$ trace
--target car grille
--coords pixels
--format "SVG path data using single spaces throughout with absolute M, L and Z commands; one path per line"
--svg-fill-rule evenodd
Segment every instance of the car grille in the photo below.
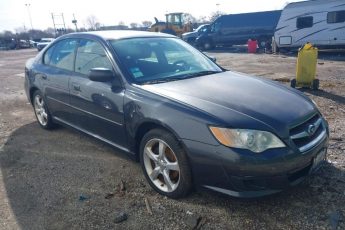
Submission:
M 302 123 L 290 129 L 290 137 L 295 145 L 296 145 L 300 152 L 304 152 L 307 151 L 315 146 L 325 139 L 327 134 L 326 128 L 322 118 L 319 114 L 315 114 L 315 115 Z

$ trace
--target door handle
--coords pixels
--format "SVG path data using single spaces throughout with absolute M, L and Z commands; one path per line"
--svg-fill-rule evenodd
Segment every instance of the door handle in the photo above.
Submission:
M 47 78 L 47 76 L 43 74 L 42 73 L 41 78 L 44 80 L 48 79 Z
M 80 86 L 80 85 L 73 84 L 73 89 L 76 91 L 81 91 Z

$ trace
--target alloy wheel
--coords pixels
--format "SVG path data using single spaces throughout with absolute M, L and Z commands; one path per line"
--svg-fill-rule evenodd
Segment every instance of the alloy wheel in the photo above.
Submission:
M 41 95 L 37 94 L 34 99 L 34 108 L 36 116 L 38 121 L 42 126 L 46 126 L 48 122 L 48 116 L 47 112 L 45 108 L 45 104 L 43 99 Z
M 144 164 L 145 169 L 148 176 L 154 185 L 160 190 L 164 192 L 168 193 L 172 192 L 176 190 L 179 184 L 180 180 L 180 169 L 177 158 L 174 152 L 167 143 L 160 139 L 150 139 L 146 144 L 144 148 L 144 152 L 143 156 Z

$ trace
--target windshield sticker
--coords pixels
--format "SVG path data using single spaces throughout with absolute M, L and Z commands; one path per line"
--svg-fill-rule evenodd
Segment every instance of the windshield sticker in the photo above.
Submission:
M 139 78 L 144 76 L 142 72 L 141 72 L 139 68 L 135 67 L 136 68 L 131 68 L 130 70 L 133 75 L 135 78 Z

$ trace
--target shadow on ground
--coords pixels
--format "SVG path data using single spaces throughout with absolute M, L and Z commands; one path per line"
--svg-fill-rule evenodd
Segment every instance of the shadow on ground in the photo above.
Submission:
M 305 89 L 302 88 L 301 90 L 302 92 L 306 92 L 313 95 L 318 97 L 322 97 L 326 99 L 328 99 L 340 104 L 345 105 L 345 97 L 343 96 L 338 95 L 330 92 L 325 91 L 321 89 L 317 90 Z
M 313 229 L 321 226 L 326 227 L 330 226 L 330 216 L 337 210 L 344 213 L 345 201 L 344 197 L 345 185 L 344 172 L 329 163 L 315 175 L 299 186 L 276 195 L 260 199 L 248 200 L 235 199 L 205 192 L 195 192 L 187 198 L 178 201 L 167 199 L 158 195 L 149 188 L 141 172 L 139 164 L 113 149 L 82 134 L 62 128 L 52 131 L 42 130 L 35 122 L 19 128 L 13 132 L 8 141 L 0 152 L 0 165 L 10 205 L 20 227 L 24 229 L 178 229 L 184 229 L 190 227 L 186 218 L 188 211 L 202 217 L 204 221 L 204 227 L 208 229 L 262 229 L 279 229 L 294 228 Z M 119 224 L 114 223 L 115 212 L 126 211 L 129 217 L 127 221 Z M 150 198 L 154 215 L 149 215 L 145 205 L 144 198 Z M 118 192 L 118 186 L 122 179 L 126 187 L 125 192 Z M 113 194 L 112 199 L 104 199 L 109 192 Z M 344 226 L 338 219 L 336 223 Z

